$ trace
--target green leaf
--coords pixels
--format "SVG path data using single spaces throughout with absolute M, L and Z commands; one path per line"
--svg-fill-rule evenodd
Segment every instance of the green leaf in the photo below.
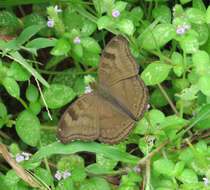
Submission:
M 117 1 L 115 4 L 114 9 L 115 9 L 121 12 L 125 9 L 128 3 L 123 1 Z
M 126 185 L 122 184 L 124 185 L 120 185 L 118 189 L 119 190 L 135 190 L 135 187 L 130 185 Z M 147 1 L 148 1 L 149 0 L 147 0 Z M 123 177 L 124 177 L 124 176 L 123 175 Z
M 81 44 L 74 44 L 72 48 L 72 51 L 75 56 L 81 59 L 83 56 L 83 48 Z
M 49 87 L 49 85 L 46 81 L 34 68 L 30 66 L 27 62 L 22 56 L 22 55 L 18 53 L 20 52 L 15 51 L 14 52 L 10 52 L 10 54 L 14 60 L 20 64 L 27 70 L 37 79 L 44 85 L 47 87 Z
M 170 71 L 171 67 L 170 65 L 157 63 L 152 63 L 148 65 L 144 70 L 141 75 L 141 78 L 144 80 L 145 84 L 149 86 L 149 85 L 153 85 L 158 84 L 165 80 L 167 77 Z
M 209 31 L 208 26 L 205 22 L 205 24 L 193 24 L 191 25 L 193 30 L 195 30 L 197 32 L 198 36 L 197 38 L 198 38 L 199 45 L 203 45 L 207 42 L 209 35 Z
M 163 94 L 159 88 L 156 88 L 152 93 L 150 96 L 149 103 L 150 101 L 150 104 L 156 107 L 160 107 L 165 106 L 169 103 L 168 101 Z M 166 92 L 170 99 L 173 99 L 174 94 L 173 89 L 164 87 L 164 91 Z
M 190 88 L 185 88 L 180 94 L 176 94 L 176 96 L 181 98 L 183 100 L 190 101 L 188 100 L 193 100 L 197 98 L 198 98 L 197 94 L 199 90 L 198 87 L 197 83 L 196 85 L 191 85 Z
M 171 160 L 165 159 L 161 158 L 163 159 L 161 159 L 154 161 L 153 166 L 155 171 L 159 173 L 164 175 L 165 176 L 173 176 L 173 172 L 174 172 L 175 165 Z
M 143 33 L 137 38 L 139 46 L 147 50 L 153 50 L 159 48 L 163 46 L 171 40 L 173 39 L 176 34 L 176 32 L 174 26 L 171 24 L 158 24 L 154 29 L 150 30 L 151 29 L 145 30 L 147 31 Z
M 39 167 L 35 169 L 34 172 L 37 176 L 45 182 L 48 186 L 52 185 L 53 181 L 53 177 L 52 176 L 49 172 L 48 170 L 47 170 Z
M 78 94 L 79 93 L 83 94 L 85 91 L 85 89 L 86 85 L 84 81 L 84 77 L 77 77 L 74 84 L 73 88 L 74 92 Z
M 74 169 L 75 168 L 82 168 L 86 167 L 84 165 L 84 159 L 80 156 L 76 154 L 71 154 L 73 155 L 64 156 L 61 158 L 57 164 L 57 166 L 58 170 L 63 171 L 70 171 Z
M 67 54 L 70 50 L 71 48 L 70 44 L 66 38 L 60 38 L 57 42 L 55 46 L 50 52 L 51 54 L 55 56 L 59 56 Z
M 20 81 L 25 81 L 29 79 L 31 75 L 26 69 L 21 66 L 18 62 L 14 61 L 13 61 L 9 69 L 8 74 L 8 75 L 13 77 L 15 80 Z
M 84 21 L 84 17 L 80 14 L 78 14 L 75 10 L 74 12 L 73 8 L 71 4 L 68 4 L 64 10 L 63 13 L 63 19 L 64 25 L 67 30 L 65 31 L 71 31 L 73 29 L 82 28 Z M 76 9 L 75 7 L 74 9 Z
M 209 24 L 210 24 L 210 5 L 209 5 L 206 12 L 206 23 Z
M 108 183 L 105 179 L 98 177 L 90 177 L 90 178 L 84 181 L 83 182 L 80 186 L 79 190 L 97 190 L 95 189 L 100 190 L 110 190 L 109 184 Z
M 25 110 L 19 114 L 16 121 L 16 130 L 18 134 L 18 135 L 22 140 L 22 141 L 31 146 L 35 147 L 39 141 L 40 137 L 40 123 L 38 118 L 33 114 L 29 111 Z
M 200 77 L 199 81 L 198 82 L 199 88 L 203 94 L 207 95 L 205 96 L 210 96 L 210 84 L 209 86 L 210 82 L 210 75 L 205 75 L 207 76 Z
M 37 101 L 33 102 L 30 102 L 29 107 L 30 110 L 33 114 L 38 115 L 40 113 L 41 109 L 41 104 Z
M 193 184 L 198 183 L 198 178 L 195 172 L 191 169 L 185 168 L 187 169 L 184 169 L 182 173 L 181 172 L 180 176 L 177 177 L 181 182 L 186 183 Z
M 158 6 L 152 10 L 152 15 L 154 19 L 157 19 L 158 17 L 162 17 L 160 18 L 162 23 L 171 23 L 171 10 L 169 9 L 170 8 L 164 5 L 159 5 L 161 6 Z
M 85 168 L 87 172 L 92 174 L 99 175 L 114 175 L 116 172 L 113 170 L 111 170 L 101 167 L 102 166 L 96 163 L 89 165 Z
M 84 168 L 74 168 L 71 172 L 72 175 L 71 175 L 74 182 L 81 182 L 87 177 L 87 173 L 85 172 Z
M 67 177 L 66 179 L 62 180 L 59 182 L 57 187 L 56 188 L 56 190 L 71 190 L 75 190 L 73 181 L 71 177 Z M 57 188 L 58 187 L 58 189 Z
M 185 4 L 192 1 L 193 0 L 180 0 L 181 4 Z
M 174 176 L 176 176 L 177 177 L 178 175 L 179 177 L 182 172 L 184 168 L 185 164 L 185 162 L 184 161 L 180 161 L 176 163 L 174 170 Z
M 180 154 L 178 158 L 182 161 L 186 162 L 186 163 L 190 162 L 194 159 L 194 155 L 193 151 L 189 148 L 185 149 L 184 150 L 180 152 Z
M 52 84 L 50 87 L 50 88 L 45 89 L 43 93 L 44 97 L 49 108 L 53 109 L 62 107 L 64 105 L 68 103 L 75 98 L 76 95 L 74 91 L 69 87 L 62 84 Z
M 101 53 L 101 48 L 95 39 L 90 37 L 82 37 L 81 39 L 81 43 L 86 50 L 92 53 L 98 54 Z
M 172 57 L 171 55 L 171 59 L 172 61 L 175 66 L 173 66 L 173 70 L 175 74 L 179 77 L 183 74 L 184 70 L 183 58 L 181 54 L 177 52 L 173 52 Z
M 199 9 L 203 12 L 206 12 L 206 8 L 204 3 L 203 0 L 193 0 L 192 5 L 193 3 L 193 8 L 195 8 Z
M 199 46 L 198 37 L 194 35 L 189 34 L 189 35 L 186 36 L 181 40 L 179 42 L 181 46 L 181 47 L 186 53 L 191 54 L 192 54 L 198 51 Z
M 5 190 L 3 189 L 11 190 L 7 184 L 6 181 L 6 176 L 4 176 L 1 172 L 0 175 L 0 181 L 1 181 L 0 185 L 0 189 Z
M 31 84 L 27 87 L 26 92 L 26 96 L 27 100 L 31 102 L 35 102 L 38 98 L 39 94 L 38 89 L 32 84 Z
M 197 122 L 194 127 L 194 130 L 200 130 L 209 129 L 210 117 L 210 104 L 205 104 L 196 115 L 191 121 L 191 123 L 193 123 L 197 121 Z
M 0 26 L 3 27 L 12 27 L 16 26 L 20 23 L 18 19 L 15 15 L 10 12 L 5 10 L 1 10 L 0 13 Z
M 180 78 L 172 80 L 172 84 L 175 91 L 179 92 L 189 87 L 190 84 L 188 80 L 184 78 Z
M 185 12 L 186 15 L 190 22 L 197 24 L 204 24 L 206 21 L 206 17 L 205 12 L 201 11 L 200 9 L 194 8 L 188 8 Z
M 27 27 L 31 26 L 32 25 L 38 25 L 36 24 L 41 25 L 45 25 L 47 28 L 46 21 L 45 17 L 40 15 L 41 14 L 36 13 L 32 13 L 30 14 L 26 14 L 28 15 L 24 17 L 24 26 Z
M 97 25 L 93 22 L 87 19 L 86 19 L 83 25 L 81 30 L 82 36 L 91 36 L 89 35 L 93 34 L 93 32 L 97 29 Z
M 116 161 L 121 161 L 127 163 L 129 163 L 138 164 L 139 160 L 139 158 L 125 152 L 122 152 L 118 150 L 114 147 L 110 146 L 106 144 L 102 144 L 94 142 L 89 142 L 75 141 L 65 145 L 59 142 L 56 142 L 47 146 L 41 148 L 34 156 L 31 160 L 31 162 L 36 162 L 43 158 L 44 157 L 54 154 L 72 154 L 78 152 L 85 151 L 95 153 L 100 153 L 104 155 L 106 157 Z
M 27 41 L 34 35 L 40 31 L 40 30 L 46 26 L 43 25 L 34 25 L 30 26 L 23 30 L 17 39 L 17 41 L 18 45 L 22 45 L 23 44 Z
M 6 176 L 5 180 L 6 184 L 10 186 L 10 187 L 17 184 L 20 180 L 21 179 L 17 174 L 14 169 L 10 169 L 6 174 Z
M 135 7 L 131 10 L 131 14 L 134 15 L 135 15 L 135 20 L 138 21 L 143 18 L 144 13 L 141 7 L 137 6 Z
M 112 22 L 113 24 L 112 18 L 108 16 L 104 16 L 100 17 L 97 21 L 97 25 L 99 30 L 101 30 L 111 25 Z
M 167 117 L 165 117 L 165 118 L 160 124 L 160 128 L 162 129 L 167 128 L 171 128 L 173 125 L 173 129 L 174 128 L 178 127 L 178 129 L 188 124 L 189 124 L 189 120 L 186 120 L 182 118 L 175 115 L 171 115 Z
M 58 40 L 54 38 L 36 38 L 36 39 L 29 41 L 26 45 L 27 48 L 34 48 L 35 50 L 36 51 L 43 48 L 55 46 Z
M 192 58 L 193 66 L 195 66 L 196 71 L 199 75 L 203 76 L 203 75 L 207 74 L 207 73 L 210 68 L 210 61 L 208 53 L 205 51 L 199 51 L 201 50 L 197 51 L 197 52 L 193 54 Z
M 91 66 L 96 67 L 99 65 L 100 60 L 100 56 L 97 54 L 89 52 L 84 52 L 82 59 L 82 63 L 87 66 Z
M 133 24 L 132 20 L 124 18 L 125 19 L 121 19 L 118 23 L 117 21 L 117 26 L 118 28 L 121 32 L 130 36 L 133 35 L 133 34 L 135 30 L 134 24 Z
M 195 146 L 195 147 L 199 154 L 204 155 L 206 154 L 208 148 L 206 142 L 204 140 L 200 140 Z
M 6 77 L 2 82 L 3 85 L 7 91 L 10 95 L 16 98 L 19 98 L 20 96 L 20 89 L 18 83 L 12 78 Z
M 2 117 L 2 118 L 6 116 L 7 114 L 7 109 L 5 105 L 1 102 L 0 103 L 0 117 Z
M 103 168 L 107 170 L 111 170 L 117 165 L 117 161 L 114 161 L 103 156 L 105 155 L 102 154 L 96 154 L 96 163 L 100 165 L 102 169 Z
M 137 126 L 134 132 L 138 134 L 142 134 L 143 135 L 148 133 L 148 128 L 149 130 L 150 131 L 151 131 L 155 129 L 156 130 L 157 123 L 159 125 L 160 122 L 164 121 L 165 117 L 164 113 L 159 110 L 155 109 L 153 109 L 149 111 L 150 123 L 150 125 L 145 118 L 141 119 L 137 124 Z

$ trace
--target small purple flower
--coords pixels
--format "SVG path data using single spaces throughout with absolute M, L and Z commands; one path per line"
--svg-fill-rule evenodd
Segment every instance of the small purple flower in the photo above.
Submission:
M 150 107 L 150 104 L 147 104 L 147 108 L 149 111 Z
M 120 16 L 120 12 L 118 10 L 114 10 L 112 11 L 112 15 L 115 19 L 116 18 Z
M 55 176 L 56 179 L 60 181 L 62 177 L 62 175 L 60 171 L 58 170 L 57 169 Z
M 209 182 L 210 181 L 206 178 L 203 178 L 204 182 L 204 185 L 207 186 L 208 186 Z
M 178 27 L 176 33 L 180 35 L 181 35 L 185 33 L 185 29 L 182 27 Z
M 23 156 L 19 154 L 17 155 L 16 156 L 16 162 L 19 162 L 17 163 L 24 161 L 24 156 Z
M 188 30 L 190 29 L 190 25 L 189 25 L 185 23 L 184 24 L 184 28 Z
M 54 28 L 54 20 L 49 18 L 47 22 L 47 26 L 52 28 L 53 26 Z
M 79 37 L 75 37 L 73 41 L 74 44 L 80 44 L 81 42 L 80 38 Z
M 29 160 L 29 156 L 30 156 L 28 153 L 24 152 L 20 153 L 24 156 L 24 160 Z
M 54 10 L 56 14 L 60 12 L 62 12 L 62 10 L 60 8 L 59 10 L 57 4 L 54 8 Z
M 63 175 L 63 179 L 65 179 L 70 176 L 71 176 L 71 173 L 69 172 L 64 172 Z
M 126 168 L 126 174 L 127 174 L 132 171 L 131 170 L 130 168 Z
M 85 90 L 85 94 L 88 94 L 92 92 L 91 88 L 86 88 Z
M 136 173 L 140 173 L 141 169 L 142 168 L 136 168 L 134 170 Z

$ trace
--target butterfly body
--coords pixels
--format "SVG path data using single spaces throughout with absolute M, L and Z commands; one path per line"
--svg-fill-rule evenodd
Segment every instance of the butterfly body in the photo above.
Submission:
M 56 136 L 63 143 L 67 143 L 70 141 L 75 140 L 92 141 L 97 139 L 102 142 L 110 144 L 116 144 L 126 139 L 127 137 L 136 126 L 136 120 L 142 118 L 148 102 L 148 91 L 144 83 L 140 78 L 138 74 L 139 65 L 138 64 L 130 52 L 128 41 L 121 35 L 113 38 L 107 45 L 102 54 L 100 64 L 98 71 L 99 84 L 93 83 L 91 85 L 93 92 L 81 97 L 72 104 L 69 107 L 62 116 L 58 126 Z

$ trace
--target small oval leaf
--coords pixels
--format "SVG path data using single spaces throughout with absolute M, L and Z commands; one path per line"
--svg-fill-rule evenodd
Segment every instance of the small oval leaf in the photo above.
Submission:
M 69 87 L 62 84 L 52 84 L 50 87 L 50 88 L 45 89 L 43 93 L 44 97 L 49 108 L 53 109 L 61 107 L 71 101 L 76 95 L 74 91 Z
M 17 133 L 22 140 L 22 141 L 31 146 L 35 147 L 39 141 L 40 137 L 40 123 L 38 118 L 33 114 L 29 111 L 28 110 L 24 110 L 23 112 L 18 115 L 16 122 L 16 129 Z
M 165 80 L 168 75 L 169 72 L 171 68 L 171 66 L 166 64 L 150 63 L 152 64 L 148 65 L 146 69 L 142 72 L 141 76 L 144 81 L 146 84 L 147 85 L 154 85 L 160 83 Z
M 20 94 L 20 89 L 18 83 L 12 78 L 6 77 L 3 81 L 2 83 L 7 91 L 10 95 L 16 98 L 19 98 Z

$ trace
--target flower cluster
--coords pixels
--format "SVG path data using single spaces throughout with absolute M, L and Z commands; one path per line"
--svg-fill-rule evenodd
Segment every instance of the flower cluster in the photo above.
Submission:
M 189 25 L 185 23 L 184 22 L 183 26 L 178 26 L 176 33 L 180 35 L 183 35 L 184 34 L 186 29 L 189 30 L 190 29 L 190 25 Z
M 66 171 L 64 172 L 60 172 L 62 171 L 57 170 L 55 176 L 56 179 L 60 181 L 62 178 L 65 179 L 70 176 L 71 176 L 71 173 Z
M 85 92 L 85 94 L 88 94 L 92 92 L 92 89 L 88 87 L 86 87 Z
M 208 186 L 209 183 L 210 185 L 210 181 L 206 178 L 203 178 L 204 182 L 204 185 L 207 186 Z
M 74 44 L 80 44 L 81 42 L 80 38 L 79 37 L 75 37 L 73 41 Z
M 16 154 L 16 156 L 14 156 L 11 152 L 10 155 L 13 159 L 15 157 L 16 162 L 19 162 L 17 163 L 24 161 L 25 160 L 29 160 L 30 156 L 30 154 L 25 152 L 20 153 Z
M 54 19 L 50 18 L 48 18 L 47 25 L 47 26 L 52 28 L 53 26 L 54 28 Z M 60 9 L 59 10 L 57 4 L 54 8 L 54 12 L 57 14 L 58 13 L 63 11 Z
M 118 10 L 114 10 L 112 11 L 112 15 L 115 19 L 116 18 L 120 16 L 120 12 Z
M 141 172 L 141 168 L 135 168 L 132 170 L 136 173 L 140 173 Z M 130 171 L 131 173 L 131 169 L 129 168 L 127 168 L 126 171 L 127 175 Z

